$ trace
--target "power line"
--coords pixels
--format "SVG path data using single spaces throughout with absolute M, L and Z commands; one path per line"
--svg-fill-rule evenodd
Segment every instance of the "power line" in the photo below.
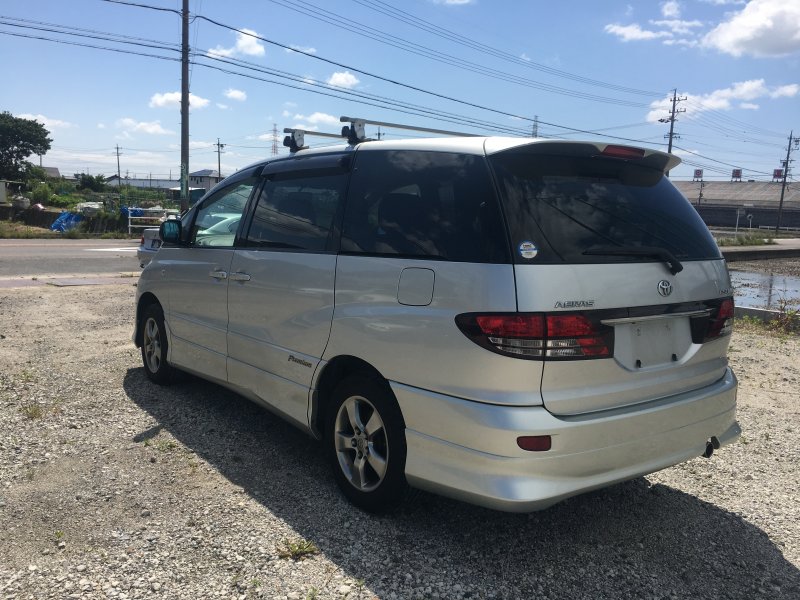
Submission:
M 447 29 L 379 0 L 352 0 L 356 3 L 376 11 L 384 15 L 458 44 L 515 64 L 556 76 L 591 85 L 631 94 L 660 97 L 663 93 L 637 89 L 593 79 L 550 67 L 476 41 L 451 30 Z
M 522 77 L 488 67 L 408 41 L 385 32 L 375 33 L 366 25 L 357 22 L 352 19 L 320 8 L 307 2 L 302 6 L 290 0 L 270 0 L 274 3 L 289 9 L 382 44 L 397 48 L 435 61 L 496 79 L 544 91 L 581 99 L 632 107 L 647 108 L 647 104 L 572 90 Z

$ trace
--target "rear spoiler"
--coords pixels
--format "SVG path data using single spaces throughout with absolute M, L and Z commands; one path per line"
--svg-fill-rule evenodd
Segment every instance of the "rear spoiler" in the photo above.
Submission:
M 594 142 L 551 140 L 540 140 L 523 142 L 503 147 L 492 148 L 492 138 L 488 138 L 485 149 L 487 155 L 501 154 L 506 151 L 523 152 L 527 154 L 540 154 L 582 157 L 588 158 L 601 156 L 634 162 L 642 166 L 665 172 L 672 170 L 681 163 L 681 159 L 677 156 L 660 151 L 632 146 Z

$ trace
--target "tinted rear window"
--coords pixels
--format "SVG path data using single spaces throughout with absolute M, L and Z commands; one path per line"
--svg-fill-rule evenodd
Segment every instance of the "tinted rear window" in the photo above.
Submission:
M 595 157 L 552 156 L 527 153 L 524 148 L 491 156 L 490 160 L 496 175 L 509 226 L 515 262 L 528 264 L 551 263 L 596 263 L 650 261 L 654 258 L 627 256 L 585 255 L 584 251 L 605 247 L 622 248 L 653 247 L 666 249 L 680 260 L 716 259 L 720 257 L 719 249 L 696 211 L 660 171 L 635 165 L 628 161 Z M 535 257 L 524 258 L 518 249 L 528 241 L 536 248 Z
M 452 153 L 402 150 L 398 151 L 366 151 L 357 153 L 345 213 L 341 245 L 341 252 L 377 255 L 396 255 L 416 258 L 471 262 L 508 263 L 508 244 L 487 165 L 483 157 Z

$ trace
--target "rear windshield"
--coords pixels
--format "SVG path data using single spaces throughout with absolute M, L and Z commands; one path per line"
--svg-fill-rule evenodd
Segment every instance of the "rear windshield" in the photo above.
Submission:
M 526 152 L 524 148 L 495 155 L 489 158 L 496 176 L 510 231 L 515 262 L 527 264 L 556 263 L 596 263 L 652 261 L 652 256 L 613 255 L 616 249 L 657 248 L 666 250 L 680 260 L 718 259 L 722 255 L 707 228 L 695 210 L 660 171 L 635 165 L 628 161 L 596 157 L 552 156 Z M 603 249 L 611 249 L 611 255 L 602 254 Z

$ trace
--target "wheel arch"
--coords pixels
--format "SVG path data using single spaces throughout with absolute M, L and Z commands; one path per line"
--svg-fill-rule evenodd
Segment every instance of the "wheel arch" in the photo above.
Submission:
M 350 376 L 358 374 L 377 379 L 388 384 L 388 380 L 371 364 L 360 358 L 348 355 L 342 355 L 334 358 L 325 364 L 319 376 L 312 397 L 310 423 L 313 434 L 318 440 L 323 437 L 324 424 L 327 416 L 327 412 L 331 405 L 330 401 L 334 391 L 339 384 Z
M 161 304 L 156 296 L 150 292 L 145 292 L 139 299 L 137 306 L 136 316 L 135 333 L 134 339 L 136 347 L 141 347 L 143 334 L 142 329 L 142 317 L 147 308 L 153 304 L 157 304 L 161 307 Z

